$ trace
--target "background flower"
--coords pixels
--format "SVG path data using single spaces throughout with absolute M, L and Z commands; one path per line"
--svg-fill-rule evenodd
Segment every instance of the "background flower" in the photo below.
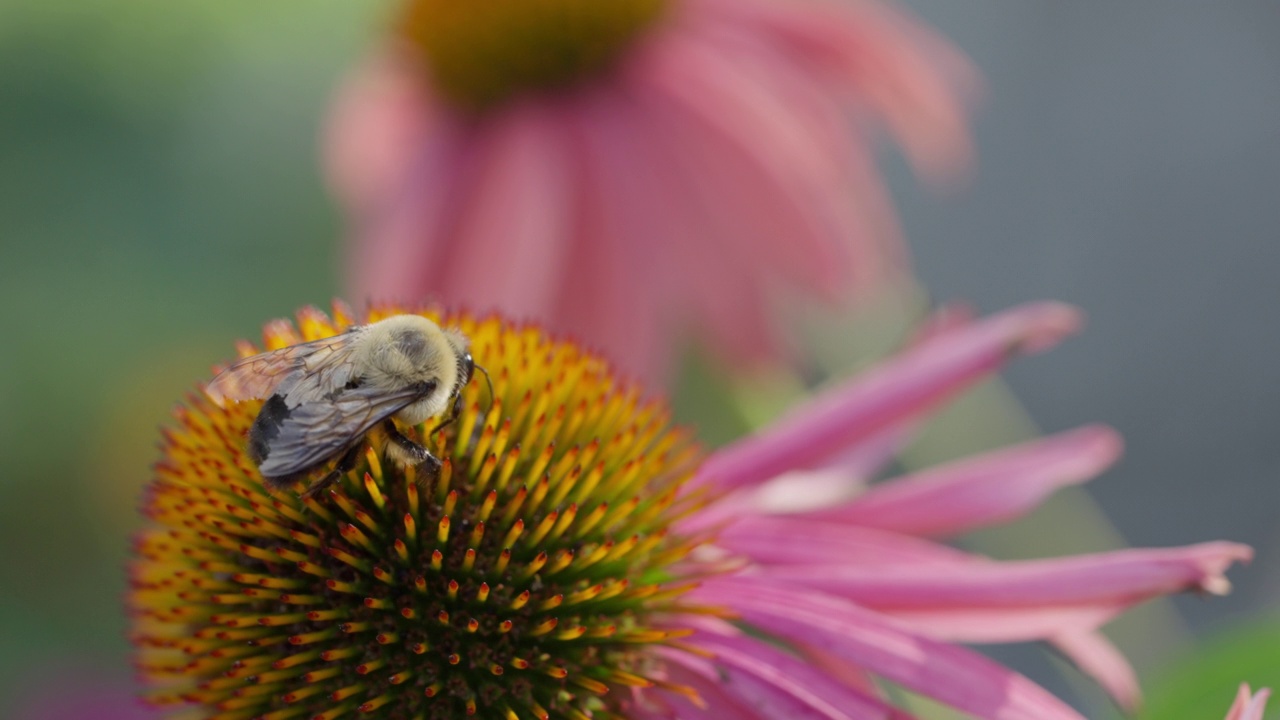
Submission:
M 694 333 L 740 365 L 773 356 L 781 349 L 779 302 L 803 298 L 839 299 L 902 275 L 905 256 L 867 138 L 871 126 L 888 127 L 918 167 L 939 175 L 964 164 L 968 143 L 959 96 L 969 79 L 967 66 L 952 50 L 900 12 L 873 1 L 641 0 L 613 3 L 632 25 L 607 43 L 608 61 L 583 60 L 549 80 L 516 71 L 603 42 L 574 34 L 595 22 L 598 3 L 560 0 L 526 14 L 521 3 L 495 2 L 454 13 L 447 4 L 421 0 L 408 3 L 402 35 L 349 80 L 333 111 L 328 143 L 328 175 L 351 217 L 350 284 L 355 297 L 414 301 L 425 297 L 537 319 L 603 350 L 626 371 L 657 379 L 670 363 L 673 340 Z

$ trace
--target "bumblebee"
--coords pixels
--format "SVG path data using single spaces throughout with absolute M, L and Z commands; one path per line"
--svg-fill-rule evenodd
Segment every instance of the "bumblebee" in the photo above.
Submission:
M 367 325 L 355 326 L 337 336 L 286 347 L 239 360 L 217 375 L 204 390 L 220 406 L 231 400 L 264 399 L 264 403 L 248 434 L 248 453 L 260 470 L 266 487 L 273 491 L 290 486 L 337 458 L 332 470 L 305 490 L 303 498 L 315 496 L 355 466 L 368 434 L 379 425 L 388 437 L 386 455 L 403 465 L 425 465 L 434 473 L 441 463 L 428 449 L 403 434 L 394 421 L 414 426 L 447 411 L 448 415 L 428 436 L 452 423 L 461 411 L 461 393 L 479 367 L 473 361 L 468 338 L 457 330 L 443 328 L 419 315 L 397 315 Z

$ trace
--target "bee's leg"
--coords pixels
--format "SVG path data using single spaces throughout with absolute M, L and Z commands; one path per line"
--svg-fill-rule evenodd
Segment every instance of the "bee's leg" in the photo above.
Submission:
M 461 411 L 463 403 L 463 398 L 461 394 L 455 395 L 449 415 L 428 434 L 428 438 L 433 436 L 438 432 L 456 421 Z
M 263 476 L 263 483 L 269 491 L 273 493 L 291 488 L 298 482 L 304 480 L 308 477 L 308 473 L 298 473 L 289 475 L 274 477 Z
M 345 452 L 329 473 L 306 489 L 301 496 L 302 500 L 311 498 L 327 488 L 356 466 L 363 444 L 357 443 Z
M 389 438 L 388 453 L 395 459 L 403 463 L 417 466 L 426 465 L 431 473 L 437 473 L 441 466 L 440 460 L 425 447 L 402 434 L 391 419 L 383 420 L 383 429 Z

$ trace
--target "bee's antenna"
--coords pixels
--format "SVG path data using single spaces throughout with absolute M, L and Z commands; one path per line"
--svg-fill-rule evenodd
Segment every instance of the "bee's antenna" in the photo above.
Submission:
M 495 396 L 489 373 L 483 366 L 473 363 L 473 367 L 483 373 L 485 377 L 489 395 L 490 397 L 490 406 L 494 402 Z

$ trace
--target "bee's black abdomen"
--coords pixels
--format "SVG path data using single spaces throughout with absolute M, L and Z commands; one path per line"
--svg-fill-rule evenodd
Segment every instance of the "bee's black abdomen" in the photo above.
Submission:
M 292 413 L 281 394 L 273 394 L 264 404 L 251 427 L 248 436 L 248 451 L 251 458 L 256 464 L 261 465 L 270 454 L 271 444 L 279 434 L 281 425 Z

